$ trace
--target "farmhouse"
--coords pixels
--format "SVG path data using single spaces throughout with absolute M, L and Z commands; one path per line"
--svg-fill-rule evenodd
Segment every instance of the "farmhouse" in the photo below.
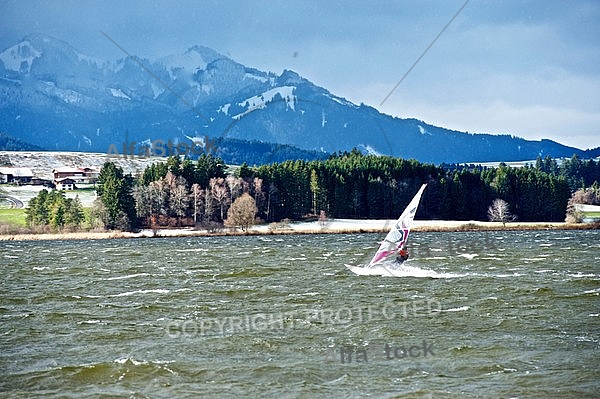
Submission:
M 68 178 L 72 180 L 74 184 L 93 184 L 97 180 L 98 174 L 95 170 L 86 167 L 84 168 L 60 167 L 62 168 L 57 168 L 52 171 L 54 182 L 54 184 L 58 185 L 60 179 Z
M 39 185 L 49 187 L 53 186 L 52 185 L 52 180 L 45 179 L 37 177 L 34 176 L 32 179 L 30 184 L 33 185 Z
M 77 188 L 75 185 L 75 180 L 71 178 L 67 177 L 63 178 L 55 179 L 54 182 L 57 190 L 73 190 Z
M 29 184 L 33 178 L 33 174 L 31 169 L 23 167 L 0 167 L 0 183 L 8 183 L 25 184 Z

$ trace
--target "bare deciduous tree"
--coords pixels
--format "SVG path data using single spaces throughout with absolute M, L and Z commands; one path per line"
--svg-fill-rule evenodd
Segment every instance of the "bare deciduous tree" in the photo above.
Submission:
M 565 221 L 568 223 L 580 223 L 583 218 L 583 213 L 577 210 L 577 204 L 588 205 L 600 205 L 600 187 L 596 184 L 587 189 L 580 189 L 573 193 L 567 204 L 566 215 Z
M 516 215 L 511 213 L 507 202 L 501 199 L 495 199 L 492 204 L 488 209 L 488 217 L 490 221 L 498 221 L 503 223 L 503 226 L 505 226 L 507 222 L 515 221 L 517 219 Z
M 279 189 L 277 188 L 273 182 L 272 181 L 269 185 L 268 192 L 267 203 L 266 212 L 266 216 L 267 220 L 270 220 L 272 207 L 271 206 L 273 198 L 274 197 L 279 193 Z
M 244 190 L 243 184 L 243 180 L 232 175 L 228 175 L 225 180 L 230 192 L 231 196 L 231 200 L 234 201 L 243 194 Z
M 244 193 L 233 202 L 227 213 L 226 225 L 234 227 L 235 226 L 239 226 L 243 231 L 247 231 L 248 227 L 254 224 L 258 210 L 257 209 L 255 200 L 247 193 Z
M 169 171 L 163 179 L 159 181 L 165 189 L 166 199 L 168 203 L 166 206 L 167 210 L 167 215 L 171 217 L 175 217 L 179 226 L 182 218 L 186 216 L 189 208 L 189 203 L 190 199 L 187 187 L 187 181 L 181 176 L 177 176 Z
M 133 190 L 133 196 L 135 200 L 136 209 L 138 217 L 149 219 L 152 215 L 152 201 L 151 190 L 150 186 L 136 186 Z
M 323 210 L 321 210 L 320 213 L 318 221 L 319 225 L 322 228 L 320 229 L 324 229 L 327 223 L 328 218 L 327 220 L 326 212 Z
M 177 184 L 171 188 L 170 195 L 170 204 L 171 210 L 178 219 L 178 223 L 180 222 L 181 218 L 185 217 L 189 206 L 189 197 L 187 189 L 185 184 Z
M 263 190 L 263 180 L 257 177 L 254 177 L 252 187 L 251 194 L 255 200 L 259 212 L 264 212 L 266 207 L 266 196 Z
M 220 207 L 220 212 L 221 220 L 225 220 L 225 211 L 227 207 L 231 202 L 231 197 L 229 193 L 228 189 L 223 178 L 212 178 L 209 182 L 211 193 L 216 203 Z
M 168 189 L 166 185 L 162 179 L 157 181 L 150 183 L 150 189 L 151 203 L 152 209 L 151 213 L 156 216 L 161 215 L 167 215 L 168 209 Z
M 203 191 L 200 185 L 195 182 L 192 186 L 191 194 L 191 198 L 193 209 L 193 213 L 194 225 L 196 225 L 198 220 L 198 216 L 201 216 L 203 213 Z
M 206 188 L 204 193 L 204 197 L 205 201 L 204 204 L 204 208 L 203 223 L 206 224 L 210 222 L 214 214 L 215 210 L 214 199 L 209 188 Z

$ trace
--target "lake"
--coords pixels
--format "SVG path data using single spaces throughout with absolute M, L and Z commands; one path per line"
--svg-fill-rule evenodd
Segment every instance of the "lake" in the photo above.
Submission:
M 0 242 L 0 264 L 3 275 L 0 293 L 0 397 L 17 398 L 131 397 L 135 398 L 240 397 L 426 398 L 433 397 L 597 397 L 600 386 L 600 231 L 531 231 L 509 232 L 414 233 L 408 245 L 411 255 L 400 277 L 354 276 L 343 264 L 367 264 L 383 234 L 311 235 L 124 239 L 115 240 Z

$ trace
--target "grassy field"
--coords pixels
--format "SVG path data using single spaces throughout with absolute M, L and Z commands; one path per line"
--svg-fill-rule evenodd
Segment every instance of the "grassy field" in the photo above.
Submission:
M 585 221 L 596 221 L 596 222 L 600 221 L 600 212 L 582 212 L 581 218 Z
M 27 226 L 26 221 L 25 208 L 21 209 L 5 208 L 0 208 L 0 227 L 1 225 L 19 228 L 23 228 Z M 85 217 L 84 221 L 81 226 L 83 229 L 90 228 L 89 223 L 90 218 L 91 208 L 84 207 L 83 210 Z
M 8 225 L 20 227 L 26 227 L 25 216 L 25 209 L 4 209 L 0 208 L 0 225 L 5 224 L 3 225 Z
M 42 186 L 23 186 L 3 185 L 0 189 L 0 193 L 9 196 L 14 197 L 22 201 L 27 208 L 29 200 L 37 196 L 42 189 L 50 190 Z M 96 197 L 95 189 L 90 187 L 91 188 L 87 188 L 64 192 L 66 197 L 71 198 L 78 196 L 84 207 L 91 207 Z M 2 205 L 11 205 L 8 203 L 4 204 L 1 200 L 0 202 L 0 208 L 7 207 Z

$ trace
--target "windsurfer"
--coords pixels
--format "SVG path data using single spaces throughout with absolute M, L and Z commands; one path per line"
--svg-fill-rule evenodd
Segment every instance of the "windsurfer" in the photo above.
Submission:
M 409 258 L 409 254 L 407 250 L 403 248 L 403 249 L 400 250 L 397 257 L 396 258 L 396 262 L 401 264 Z

